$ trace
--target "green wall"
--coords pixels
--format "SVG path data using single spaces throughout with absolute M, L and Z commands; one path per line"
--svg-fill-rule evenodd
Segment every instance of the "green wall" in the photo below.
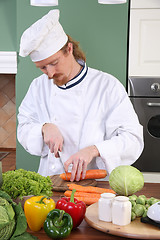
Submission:
M 82 48 L 85 52 L 87 57 L 87 65 L 112 74 L 120 80 L 125 86 L 126 82 L 127 38 L 128 8 L 128 4 L 110 5 L 104 5 L 98 4 L 98 0 L 59 0 L 59 7 L 35 7 L 29 5 L 30 0 L 1 0 L 0 5 L 0 10 L 3 2 L 3 8 L 7 9 L 8 2 L 17 1 L 15 5 L 12 3 L 13 7 L 13 11 L 8 17 L 13 21 L 12 23 L 6 22 L 6 34 L 10 37 L 8 45 L 12 51 L 16 48 L 15 40 L 17 37 L 17 51 L 19 51 L 19 44 L 21 35 L 24 30 L 50 10 L 56 8 L 60 8 L 60 21 L 66 33 L 70 34 L 74 39 L 79 41 Z M 17 110 L 30 84 L 33 79 L 41 74 L 40 70 L 37 69 L 31 61 L 29 57 L 24 58 L 18 57 L 18 72 L 16 78 L 16 96 Z M 39 162 L 39 157 L 32 156 L 26 152 L 17 141 L 17 168 L 23 168 L 29 170 L 37 170 Z M 16 25 L 16 36 L 12 29 L 13 25 Z M 3 41 L 3 48 L 6 48 L 5 39 Z M 7 16 L 3 14 L 5 21 Z
M 15 51 L 16 49 L 16 0 L 0 0 L 0 51 Z

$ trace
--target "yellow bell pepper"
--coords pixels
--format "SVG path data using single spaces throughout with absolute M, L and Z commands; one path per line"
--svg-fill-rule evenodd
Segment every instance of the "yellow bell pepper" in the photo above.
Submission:
M 24 211 L 27 221 L 29 228 L 33 231 L 39 231 L 43 226 L 45 220 L 48 214 L 51 210 L 55 209 L 55 203 L 53 199 L 45 197 L 46 196 L 35 196 L 26 200 L 24 204 Z

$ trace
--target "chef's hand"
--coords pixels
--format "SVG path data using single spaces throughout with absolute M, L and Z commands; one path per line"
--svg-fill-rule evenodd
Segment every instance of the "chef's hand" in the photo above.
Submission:
M 86 174 L 87 166 L 92 160 L 94 157 L 98 157 L 99 156 L 99 152 L 96 146 L 93 145 L 80 150 L 80 151 L 71 156 L 64 164 L 64 165 L 66 172 L 68 172 L 68 168 L 70 164 L 73 164 L 72 168 L 70 181 L 75 181 L 73 180 L 79 181 L 82 173 L 82 179 L 84 179 Z
M 55 157 L 59 158 L 59 154 L 58 151 L 62 152 L 63 142 L 63 137 L 57 126 L 51 123 L 47 123 L 43 125 L 42 129 L 42 133 L 44 141 L 48 146 L 52 154 L 53 152 L 55 156 Z

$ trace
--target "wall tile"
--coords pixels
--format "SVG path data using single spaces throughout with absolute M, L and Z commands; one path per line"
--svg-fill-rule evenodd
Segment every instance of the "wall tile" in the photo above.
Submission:
M 1 108 L 0 109 L 0 126 L 4 126 L 2 125 L 4 124 L 9 120 L 10 116 Z
M 12 99 L 15 95 L 15 81 L 12 80 L 8 82 L 9 83 L 5 85 L 1 90 L 7 95 L 9 99 Z
M 15 132 L 10 135 L 9 136 L 3 143 L 2 146 L 4 148 L 16 148 L 16 132 Z
M 16 109 L 15 90 L 15 75 L 9 74 L 0 74 L 0 148 L 16 148 Z
M 8 138 L 9 135 L 6 130 L 2 127 L 0 127 L 0 145 L 2 146 L 4 141 Z
M 6 104 L 7 104 L 10 99 L 6 96 L 8 95 L 5 95 L 1 90 L 0 92 L 0 108 L 1 108 Z
M 15 105 L 11 100 L 7 102 L 8 103 L 1 108 L 10 116 L 10 117 L 14 115 L 16 111 L 15 106 Z
M 11 134 L 15 131 L 16 127 L 16 121 L 13 121 L 15 120 L 10 118 L 3 126 L 3 127 L 7 132 L 7 133 Z
M 8 75 L 4 74 L 0 74 L 0 89 L 2 89 L 7 83 L 8 85 L 8 83 L 10 80 L 11 79 Z
M 12 101 L 12 102 L 16 104 L 16 97 L 15 96 L 11 99 Z

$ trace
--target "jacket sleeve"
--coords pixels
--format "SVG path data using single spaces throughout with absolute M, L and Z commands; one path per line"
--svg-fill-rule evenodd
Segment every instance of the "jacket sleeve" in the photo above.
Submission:
M 106 116 L 105 125 L 105 140 L 101 142 L 95 144 L 99 151 L 101 158 L 103 161 L 109 174 L 110 174 L 112 170 L 116 167 L 120 165 L 130 165 L 134 163 L 138 158 L 141 154 L 144 146 L 143 139 L 143 128 L 140 124 L 131 102 L 124 88 L 118 81 L 110 92 L 110 97 L 109 101 L 110 105 L 110 110 Z M 97 164 L 98 166 L 98 161 Z
M 45 122 L 45 121 L 41 116 L 41 105 L 39 101 L 36 100 L 38 99 L 37 92 L 37 87 L 38 87 L 35 83 L 35 81 L 33 81 L 30 86 L 26 95 L 21 104 L 19 108 L 18 119 L 17 136 L 18 140 L 22 146 L 23 146 L 26 151 L 33 155 L 41 156 L 45 156 L 46 155 L 48 151 L 48 147 L 44 144 L 42 133 L 42 127 Z

